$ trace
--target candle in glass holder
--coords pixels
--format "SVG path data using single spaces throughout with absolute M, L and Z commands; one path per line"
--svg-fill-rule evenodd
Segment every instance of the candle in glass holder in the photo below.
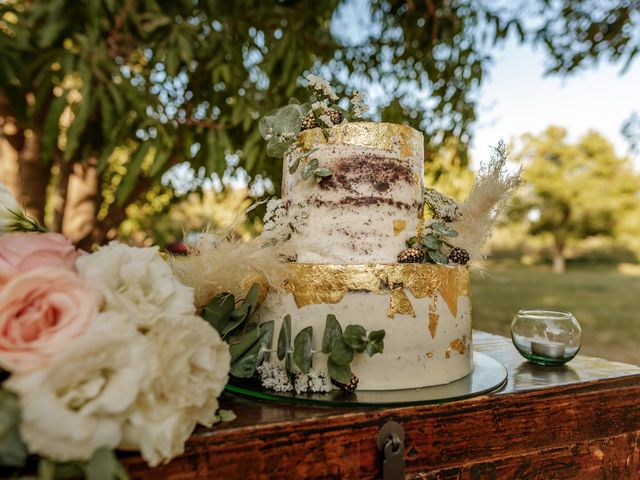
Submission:
M 561 343 L 557 342 L 551 342 L 531 341 L 531 350 L 532 354 L 537 355 L 545 356 L 551 358 L 556 358 L 560 359 L 564 357 L 565 353 L 565 345 Z

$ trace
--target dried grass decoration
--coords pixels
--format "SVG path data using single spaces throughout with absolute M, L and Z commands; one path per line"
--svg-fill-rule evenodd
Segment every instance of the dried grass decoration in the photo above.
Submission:
M 459 233 L 458 237 L 451 239 L 451 244 L 464 249 L 468 252 L 471 260 L 483 260 L 482 247 L 490 235 L 495 221 L 505 203 L 523 182 L 521 175 L 521 168 L 514 173 L 505 172 L 505 168 L 509 152 L 502 139 L 493 150 L 489 164 L 483 164 L 468 197 L 458 208 L 459 215 L 449 226 Z
M 285 268 L 277 253 L 276 246 L 260 237 L 245 241 L 237 238 L 232 234 L 237 222 L 222 229 L 205 231 L 197 242 L 189 246 L 189 255 L 182 257 L 172 257 L 170 261 L 174 273 L 182 283 L 194 289 L 195 301 L 198 308 L 204 307 L 216 295 L 223 292 L 231 293 L 237 298 L 244 298 L 253 283 L 260 284 L 258 304 L 262 303 L 269 289 L 274 290 L 281 288 L 285 279 Z

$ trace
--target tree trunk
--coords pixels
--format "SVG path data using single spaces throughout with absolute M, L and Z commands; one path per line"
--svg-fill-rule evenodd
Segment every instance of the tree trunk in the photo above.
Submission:
M 99 176 L 96 169 L 97 163 L 97 158 L 92 156 L 85 162 L 76 162 L 72 164 L 72 170 L 69 177 L 62 226 L 62 233 L 85 250 L 92 250 L 93 244 L 85 242 L 85 238 L 90 237 L 96 223 L 99 206 L 101 202 L 101 194 Z
M 8 106 L 8 100 L 5 95 L 0 92 L 0 181 L 6 185 L 17 200 L 19 197 L 19 166 L 18 159 L 19 153 L 24 144 L 24 133 L 19 127 Z
M 18 153 L 9 142 L 4 138 L 0 137 L 0 182 L 4 183 L 15 197 L 18 198 Z
M 51 176 L 50 165 L 42 163 L 40 156 L 40 137 L 34 130 L 25 130 L 24 144 L 18 155 L 18 195 L 17 200 L 25 209 L 27 213 L 33 217 L 40 223 L 44 225 L 44 219 L 47 187 Z
M 59 169 L 55 189 L 51 200 L 53 203 L 53 215 L 50 227 L 50 230 L 56 232 L 62 232 L 64 220 L 70 176 L 73 171 L 74 164 L 70 161 L 64 161 L 59 155 L 56 161 Z
M 566 268 L 566 261 L 564 251 L 564 245 L 559 243 L 554 244 L 553 261 L 553 272 L 557 274 L 561 274 L 565 272 Z

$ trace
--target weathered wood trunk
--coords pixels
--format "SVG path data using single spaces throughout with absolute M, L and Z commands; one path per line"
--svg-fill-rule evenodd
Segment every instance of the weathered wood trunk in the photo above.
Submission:
M 526 479 L 640 479 L 640 410 L 637 406 L 640 390 L 640 368 L 579 355 L 566 367 L 536 367 L 522 360 L 508 339 L 474 331 L 475 348 L 501 361 L 509 371 L 509 382 L 501 391 L 467 400 L 418 407 L 365 409 L 333 408 L 271 403 L 232 396 L 222 398 L 222 408 L 232 408 L 238 418 L 232 422 L 197 431 L 187 444 L 185 454 L 156 469 L 149 469 L 140 457 L 129 456 L 122 458 L 132 479 L 348 479 L 381 479 L 381 457 L 376 444 L 376 435 L 381 426 L 391 419 L 401 424 L 406 434 L 405 444 L 406 478 L 435 480 Z

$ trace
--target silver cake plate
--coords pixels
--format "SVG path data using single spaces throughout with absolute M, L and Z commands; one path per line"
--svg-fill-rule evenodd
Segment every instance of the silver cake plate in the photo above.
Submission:
M 507 370 L 500 362 L 482 353 L 474 352 L 474 369 L 470 374 L 456 381 L 447 384 L 420 388 L 410 389 L 377 391 L 357 390 L 353 393 L 348 393 L 335 389 L 327 393 L 318 393 L 274 392 L 262 389 L 256 382 L 235 382 L 226 386 L 226 391 L 259 399 L 279 402 L 315 405 L 354 407 L 359 406 L 375 406 L 379 407 L 419 405 L 448 402 L 467 398 L 488 393 L 502 388 L 507 383 Z

